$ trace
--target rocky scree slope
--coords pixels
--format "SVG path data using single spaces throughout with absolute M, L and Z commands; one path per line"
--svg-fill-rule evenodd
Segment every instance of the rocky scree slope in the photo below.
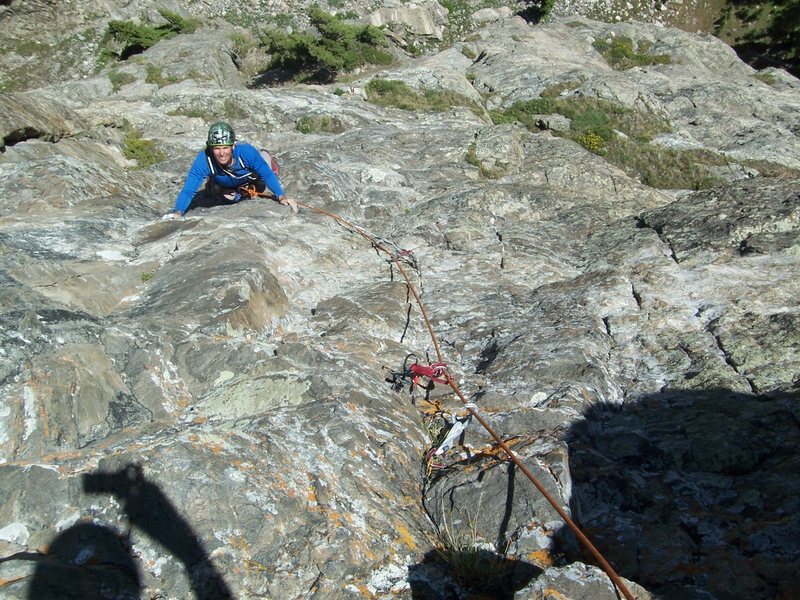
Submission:
M 3 151 L 0 169 L 0 336 L 0 491 L 0 593 L 4 598 L 55 597 L 64 590 L 117 598 L 502 597 L 616 598 L 607 576 L 588 564 L 556 513 L 476 424 L 429 470 L 423 459 L 450 415 L 465 415 L 459 401 L 441 384 L 426 392 L 387 382 L 412 354 L 424 363 L 438 357 L 419 310 L 398 270 L 356 233 L 309 209 L 295 215 L 268 199 L 193 211 L 178 221 L 163 222 L 208 125 L 234 102 L 243 116 L 232 119 L 241 139 L 268 146 L 278 157 L 289 193 L 305 203 L 335 213 L 414 255 L 411 277 L 425 304 L 450 372 L 483 415 L 582 527 L 640 598 L 776 598 L 797 588 L 798 474 L 798 179 L 763 176 L 754 163 L 798 169 L 800 82 L 774 69 L 767 84 L 716 39 L 637 24 L 610 25 L 573 17 L 536 28 L 510 17 L 486 24 L 463 46 L 391 67 L 376 76 L 468 95 L 488 110 L 508 107 L 564 83 L 565 96 L 598 97 L 664 116 L 672 129 L 654 144 L 711 149 L 730 158 L 719 187 L 700 192 L 653 189 L 547 127 L 564 121 L 545 113 L 539 133 L 513 123 L 493 125 L 485 113 L 456 106 L 437 114 L 379 107 L 363 99 L 364 79 L 342 94 L 330 86 L 247 90 L 223 42 L 225 27 L 163 42 L 126 67 L 135 80 L 116 91 L 107 74 L 0 97 Z M 671 63 L 615 72 L 593 48 L 593 40 L 613 34 L 650 39 Z M 166 151 L 167 160 L 141 171 L 123 157 L 124 120 Z M 147 63 L 171 73 L 189 72 L 195 59 L 209 78 L 160 86 L 144 81 Z M 296 122 L 306 116 L 336 119 L 340 132 L 300 134 Z

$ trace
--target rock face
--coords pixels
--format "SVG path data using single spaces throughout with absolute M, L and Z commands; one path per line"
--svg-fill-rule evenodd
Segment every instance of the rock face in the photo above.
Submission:
M 409 365 L 443 361 L 457 386 L 616 569 L 637 598 L 788 598 L 798 586 L 798 426 L 800 179 L 766 176 L 751 165 L 770 163 L 790 174 L 800 166 L 800 81 L 776 70 L 764 84 L 719 41 L 637 24 L 609 25 L 572 17 L 535 28 L 514 17 L 490 21 L 458 48 L 391 67 L 376 75 L 431 89 L 456 91 L 489 109 L 536 98 L 547 86 L 577 80 L 573 92 L 659 113 L 672 125 L 671 141 L 716 150 L 732 159 L 727 183 L 703 192 L 652 189 L 570 140 L 512 124 L 493 125 L 481 110 L 406 111 L 370 104 L 360 94 L 322 87 L 245 88 L 217 28 L 156 45 L 128 67 L 135 80 L 115 91 L 107 74 L 1 97 L 0 218 L 0 592 L 3 598 L 467 598 L 616 598 L 616 592 L 551 506 L 474 419 L 451 449 L 428 461 L 452 422 L 469 414 L 446 384 L 410 386 Z M 240 116 L 230 118 L 239 137 L 272 150 L 289 194 L 305 205 L 297 215 L 268 198 L 191 211 L 179 220 L 163 221 L 211 122 L 235 105 Z M 615 72 L 594 49 L 591 41 L 612 34 L 645 37 L 675 58 L 671 64 Z M 140 171 L 123 155 L 125 122 L 165 151 L 168 159 Z M 208 78 L 159 86 L 144 82 L 147 63 L 187 77 L 186 52 L 201 46 Z M 305 116 L 337 118 L 339 132 L 300 134 L 295 125 Z

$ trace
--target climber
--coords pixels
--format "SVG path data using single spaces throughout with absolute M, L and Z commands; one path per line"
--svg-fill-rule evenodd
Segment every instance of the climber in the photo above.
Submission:
M 242 192 L 244 187 L 254 187 L 257 192 L 263 192 L 267 187 L 274 194 L 278 202 L 288 206 L 296 213 L 298 209 L 296 201 L 287 197 L 277 176 L 261 151 L 250 144 L 236 141 L 235 133 L 229 124 L 222 122 L 216 122 L 209 128 L 206 148 L 198 154 L 190 168 L 183 187 L 177 197 L 173 211 L 162 218 L 171 219 L 180 217 L 193 207 L 202 205 L 211 206 L 236 203 L 250 195 Z M 205 186 L 201 188 L 205 180 Z

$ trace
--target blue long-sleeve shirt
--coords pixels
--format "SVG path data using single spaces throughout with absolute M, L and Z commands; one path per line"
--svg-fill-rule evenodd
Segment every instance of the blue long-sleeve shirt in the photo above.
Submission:
M 248 143 L 238 142 L 233 147 L 231 164 L 227 167 L 222 167 L 215 159 L 212 152 L 200 151 L 190 168 L 184 185 L 176 199 L 174 211 L 182 214 L 186 212 L 194 196 L 208 177 L 212 177 L 217 185 L 226 188 L 235 189 L 250 182 L 253 174 L 261 178 L 276 197 L 284 196 L 284 191 L 279 180 L 257 148 Z

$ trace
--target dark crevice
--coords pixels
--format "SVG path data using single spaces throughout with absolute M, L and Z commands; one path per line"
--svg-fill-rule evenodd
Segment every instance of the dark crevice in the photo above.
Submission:
M 607 316 L 602 318 L 606 333 L 608 336 L 613 338 L 613 334 L 612 334 L 610 317 Z
M 46 132 L 30 127 L 25 127 L 8 132 L 3 138 L 2 145 L 0 145 L 0 152 L 5 152 L 6 147 L 12 146 L 18 143 L 24 142 L 33 139 L 39 139 L 45 141 L 56 141 L 55 136 L 51 133 Z
M 677 256 L 669 238 L 663 234 L 663 227 L 653 225 L 649 223 L 641 216 L 637 216 L 635 219 L 635 226 L 640 229 L 645 228 L 652 229 L 658 236 L 662 243 L 663 243 L 670 249 L 670 256 L 675 263 L 679 263 Z
M 643 304 L 642 298 L 640 294 L 637 290 L 635 285 L 631 281 L 631 293 L 637 304 L 637 306 L 640 310 L 642 307 L 642 302 Z

